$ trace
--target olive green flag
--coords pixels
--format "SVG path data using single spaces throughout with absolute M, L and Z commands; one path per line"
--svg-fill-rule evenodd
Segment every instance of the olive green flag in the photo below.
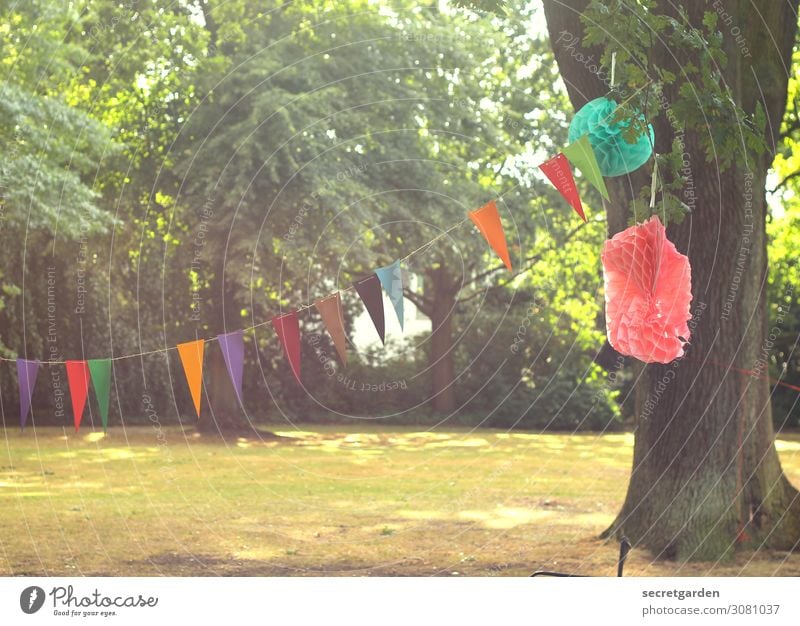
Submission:
M 597 161 L 593 150 L 590 143 L 588 135 L 583 135 L 581 138 L 564 148 L 562 152 L 573 165 L 581 170 L 581 172 L 588 180 L 592 185 L 596 187 L 603 197 L 608 200 L 609 196 Z
M 111 365 L 111 359 L 96 359 L 87 361 L 90 372 L 92 384 L 100 411 L 104 432 L 107 431 L 109 400 Z

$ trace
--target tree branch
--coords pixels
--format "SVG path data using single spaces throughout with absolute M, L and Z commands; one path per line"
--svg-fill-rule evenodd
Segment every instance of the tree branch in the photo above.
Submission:
M 512 282 L 519 276 L 527 272 L 542 258 L 546 251 L 542 251 L 524 260 L 527 264 L 510 278 L 504 282 L 490 286 L 488 289 L 499 289 L 508 285 Z M 567 234 L 563 240 L 559 243 L 557 247 L 562 247 L 578 233 L 586 225 L 582 223 Z M 468 296 L 456 300 L 459 304 L 470 300 L 485 292 L 481 290 L 474 292 Z M 500 268 L 495 268 L 492 272 L 501 269 L 505 269 L 505 265 Z
M 483 272 L 462 284 L 465 286 L 473 284 L 499 271 L 507 269 L 504 265 L 500 265 Z M 522 264 L 530 264 L 524 269 L 519 271 L 515 276 L 526 271 L 541 259 L 542 255 L 547 251 L 542 251 L 523 260 Z M 566 235 L 563 240 L 558 243 L 556 247 L 562 247 L 567 243 L 583 228 L 585 224 L 581 223 Z
M 786 185 L 787 182 L 795 178 L 800 177 L 800 170 L 798 170 L 788 175 L 772 189 L 769 190 L 770 193 L 774 193 Z
M 404 296 L 408 299 L 424 314 L 428 316 L 433 304 L 433 300 L 420 295 L 404 287 Z
M 786 139 L 790 137 L 794 132 L 800 130 L 800 117 L 799 117 L 788 125 L 785 130 L 781 134 L 781 139 Z
M 203 0 L 199 3 L 205 24 L 205 28 L 209 34 L 209 47 L 208 45 L 209 56 L 215 56 L 218 42 L 218 34 L 219 26 L 211 13 L 213 9 L 209 5 L 208 0 Z

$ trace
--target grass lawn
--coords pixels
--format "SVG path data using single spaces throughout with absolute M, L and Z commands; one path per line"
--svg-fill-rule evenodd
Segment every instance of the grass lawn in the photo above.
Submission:
M 317 428 L 301 432 L 278 427 L 285 440 L 242 439 L 226 443 L 177 429 L 113 428 L 107 436 L 86 431 L 76 435 L 57 428 L 5 432 L 0 462 L 0 575 L 527 575 L 539 567 L 595 575 L 614 575 L 617 546 L 596 537 L 611 522 L 624 497 L 632 455 L 632 435 L 540 435 L 481 430 L 426 432 L 409 428 Z M 627 570 L 632 575 L 800 575 L 800 555 L 765 551 L 737 555 L 733 562 L 680 564 L 654 561 L 652 555 L 634 549 Z M 795 485 L 800 484 L 800 435 L 784 435 L 778 443 L 785 470 Z

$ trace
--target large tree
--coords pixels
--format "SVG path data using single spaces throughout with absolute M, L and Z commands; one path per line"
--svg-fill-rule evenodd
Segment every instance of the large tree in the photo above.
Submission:
M 769 384 L 763 362 L 770 357 L 772 335 L 785 329 L 768 327 L 766 301 L 767 254 L 765 181 L 778 145 L 797 26 L 797 1 L 761 3 L 756 18 L 749 0 L 722 3 L 657 0 L 601 2 L 544 0 L 544 9 L 558 66 L 576 111 L 589 100 L 609 93 L 608 72 L 591 71 L 602 63 L 608 69 L 612 50 L 617 52 L 618 83 L 653 120 L 662 174 L 666 174 L 658 210 L 672 220 L 667 234 L 692 264 L 693 330 L 687 357 L 667 365 L 654 365 L 638 368 L 635 400 L 637 417 L 633 469 L 624 506 L 608 533 L 626 534 L 636 544 L 650 548 L 656 556 L 685 560 L 718 559 L 731 555 L 738 547 L 794 549 L 800 540 L 800 498 L 783 474 L 774 445 Z M 608 182 L 611 199 L 607 206 L 609 236 L 646 215 L 650 167 Z

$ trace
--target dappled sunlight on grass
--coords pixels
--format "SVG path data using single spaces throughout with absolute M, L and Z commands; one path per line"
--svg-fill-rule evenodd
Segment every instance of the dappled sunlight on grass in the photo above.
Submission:
M 611 523 L 625 495 L 634 439 L 630 433 L 568 435 L 458 429 L 439 431 L 369 425 L 356 429 L 335 426 L 299 431 L 284 428 L 277 438 L 241 437 L 228 440 L 167 427 L 160 443 L 151 428 L 127 428 L 125 433 L 66 435 L 62 429 L 37 428 L 36 437 L 9 430 L 0 470 L 0 556 L 0 575 L 29 572 L 55 574 L 143 575 L 164 574 L 291 574 L 304 572 L 433 574 L 458 570 L 460 575 L 501 573 L 527 575 L 540 564 L 556 562 L 589 573 L 613 574 L 616 547 L 596 538 Z M 800 438 L 794 435 L 777 441 L 782 463 L 795 485 L 800 481 Z M 783 575 L 800 574 L 800 555 L 787 560 Z M 670 574 L 670 565 L 649 566 L 649 560 L 640 569 L 649 574 Z M 761 553 L 751 567 L 764 569 L 771 556 Z M 33 545 L 31 537 L 59 537 Z M 724 565 L 709 572 L 692 572 L 725 574 Z
M 54 453 L 54 456 L 67 459 L 77 459 L 84 463 L 103 463 L 107 461 L 142 459 L 155 456 L 159 453 L 159 449 L 154 447 L 142 448 L 123 448 L 116 447 L 112 448 L 91 448 Z M 31 457 L 32 461 L 38 457 Z
M 461 440 L 455 439 L 444 441 L 428 443 L 424 445 L 424 447 L 430 449 L 454 447 L 468 448 L 472 448 L 485 446 L 489 446 L 490 444 L 488 440 L 481 438 L 470 438 Z
M 463 520 L 480 522 L 485 528 L 494 529 L 509 529 L 521 525 L 544 520 L 554 515 L 553 511 L 537 511 L 526 509 L 498 507 L 490 511 L 474 511 L 476 510 L 463 511 L 458 514 L 458 518 Z
M 318 433 L 311 431 L 289 430 L 291 431 L 273 430 L 274 434 L 281 437 L 291 438 L 295 439 L 314 438 L 318 436 Z
M 45 497 L 51 494 L 47 492 L 41 491 L 23 491 L 21 490 L 7 493 L 0 491 L 0 497 L 22 497 L 26 498 L 37 497 Z
M 274 548 L 252 547 L 249 547 L 236 551 L 232 554 L 233 558 L 249 560 L 262 560 L 271 559 L 280 556 L 286 556 L 286 550 L 282 551 Z
M 445 519 L 449 516 L 445 512 L 434 510 L 400 510 L 395 513 L 404 519 L 413 520 L 424 520 Z
M 800 452 L 800 442 L 779 439 L 775 441 L 776 449 L 780 452 Z

